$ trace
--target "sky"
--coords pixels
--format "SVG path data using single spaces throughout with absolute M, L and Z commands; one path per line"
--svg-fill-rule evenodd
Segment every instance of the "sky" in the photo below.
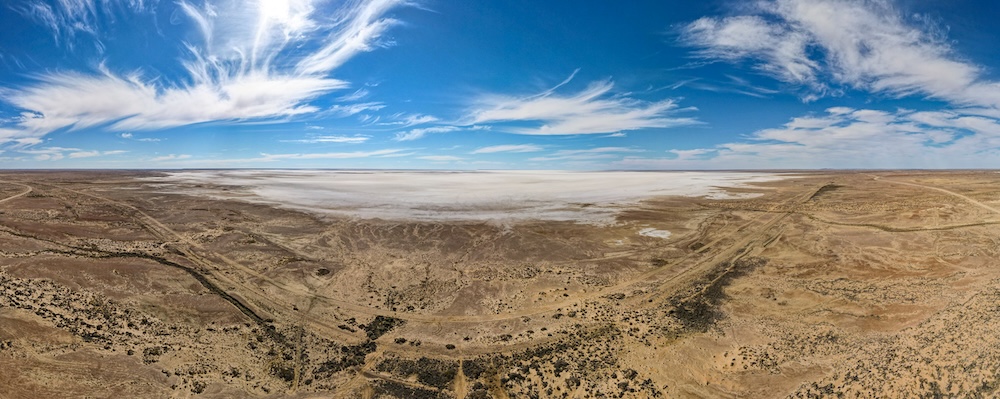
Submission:
M 5 0 L 0 9 L 0 168 L 305 168 L 594 170 L 1000 168 L 1000 61 L 1000 2 L 981 0 L 717 0 L 696 1 L 494 0 L 473 1 L 405 0 Z

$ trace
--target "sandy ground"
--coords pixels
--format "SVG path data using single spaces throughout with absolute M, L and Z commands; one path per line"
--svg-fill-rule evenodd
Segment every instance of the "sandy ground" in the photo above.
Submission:
M 692 397 L 993 397 L 1000 386 L 1000 314 L 996 305 L 1000 296 L 1000 174 L 993 172 L 834 172 L 779 174 L 622 175 L 615 195 L 586 195 L 617 180 L 612 176 L 589 176 L 574 196 L 555 197 L 560 173 L 523 176 L 438 175 L 417 185 L 413 175 L 387 177 L 398 184 L 364 189 L 363 178 L 347 175 L 345 192 L 392 210 L 377 217 L 336 195 L 336 183 L 317 183 L 316 172 L 188 172 L 181 174 L 122 172 L 6 172 L 0 179 L 0 398 L 103 397 L 483 398 Z M 486 193 L 449 203 L 450 190 L 428 192 L 420 187 L 469 187 L 473 180 L 510 194 L 515 205 L 491 206 Z M 405 201 L 390 202 L 385 186 L 408 192 Z M 544 189 L 515 189 L 526 180 L 540 181 Z M 683 190 L 671 192 L 661 177 L 672 177 Z M 311 196 L 290 193 L 316 187 Z M 484 208 L 492 217 L 471 217 Z

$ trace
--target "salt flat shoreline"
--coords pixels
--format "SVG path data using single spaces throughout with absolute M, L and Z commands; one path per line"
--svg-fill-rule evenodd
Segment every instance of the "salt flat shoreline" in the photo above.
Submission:
M 141 178 L 163 191 L 268 204 L 322 214 L 361 218 L 436 221 L 515 221 L 532 220 L 571 221 L 600 224 L 611 223 L 616 213 L 647 199 L 665 196 L 701 197 L 716 199 L 748 198 L 758 195 L 745 190 L 759 187 L 752 184 L 772 182 L 793 176 L 783 173 L 747 172 L 701 172 L 679 171 L 653 172 L 604 171 L 596 172 L 564 171 L 422 171 L 334 170 L 211 170 L 162 172 L 165 176 Z M 729 189 L 741 189 L 738 193 Z

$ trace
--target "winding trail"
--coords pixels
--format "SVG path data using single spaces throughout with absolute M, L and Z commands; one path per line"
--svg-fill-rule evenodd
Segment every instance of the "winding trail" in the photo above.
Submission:
M 351 333 L 336 327 L 342 317 L 382 315 L 430 325 L 494 322 L 547 314 L 576 305 L 589 306 L 588 302 L 616 293 L 631 293 L 638 285 L 647 291 L 642 295 L 635 295 L 636 307 L 664 306 L 661 300 L 676 298 L 705 277 L 717 280 L 725 277 L 732 267 L 717 275 L 719 265 L 736 260 L 768 246 L 782 234 L 784 220 L 820 189 L 814 186 L 799 186 L 779 193 L 769 210 L 742 212 L 738 221 L 721 225 L 704 224 L 699 230 L 712 229 L 711 234 L 700 238 L 704 245 L 664 265 L 652 267 L 610 286 L 576 295 L 558 302 L 521 308 L 513 312 L 498 314 L 458 315 L 415 314 L 374 308 L 313 292 L 301 286 L 281 281 L 212 249 L 155 218 L 156 207 L 92 190 L 86 185 L 32 183 L 40 190 L 62 192 L 59 196 L 71 201 L 87 198 L 109 205 L 125 220 L 131 220 L 154 236 L 174 253 L 164 258 L 138 253 L 121 253 L 117 256 L 145 258 L 170 267 L 180 268 L 261 326 L 299 327 L 299 336 L 282 336 L 281 341 L 295 338 L 296 353 L 301 353 L 303 327 L 318 334 L 347 344 L 365 341 L 364 332 Z M 550 338 L 540 337 L 497 348 L 478 344 L 449 353 L 437 347 L 384 346 L 380 340 L 377 351 L 368 355 L 364 365 L 356 368 L 356 375 L 336 391 L 335 396 L 347 397 L 371 378 L 394 382 L 411 388 L 428 389 L 434 388 L 377 371 L 374 366 L 388 353 L 456 360 L 488 353 L 513 352 L 560 339 L 558 334 Z M 596 262 L 628 257 L 639 262 L 639 252 L 632 251 L 570 262 L 575 263 Z M 30 194 L 34 189 L 27 184 L 10 182 L 26 188 L 23 192 L 0 200 L 2 203 Z M 298 390 L 301 376 L 301 364 L 296 364 L 290 392 Z M 276 244 L 281 240 L 270 240 L 278 247 L 290 253 L 299 253 L 290 246 Z M 327 305 L 323 313 L 313 310 L 312 303 Z M 98 251 L 110 256 L 114 252 Z M 623 310 L 630 305 L 618 304 Z
M 208 250 L 173 230 L 133 205 L 83 191 L 52 185 L 54 188 L 93 198 L 125 208 L 134 214 L 134 219 L 161 239 L 182 243 L 176 249 L 182 252 L 186 257 L 209 270 L 216 271 L 210 276 L 238 289 L 243 296 L 254 295 L 256 300 L 265 304 L 273 304 L 282 309 L 291 309 L 293 305 L 262 294 L 255 294 L 258 290 L 248 284 L 225 276 L 226 271 L 199 253 L 204 253 L 263 283 L 299 298 L 319 301 L 346 311 L 367 315 L 379 315 L 398 318 L 413 322 L 428 323 L 475 323 L 500 321 L 548 313 L 607 295 L 624 291 L 637 284 L 654 280 L 661 274 L 677 270 L 679 264 L 694 260 L 695 263 L 663 281 L 661 288 L 674 283 L 680 278 L 689 276 L 730 257 L 786 216 L 787 213 L 765 212 L 727 234 L 718 237 L 695 252 L 673 263 L 658 267 L 612 286 L 580 295 L 564 301 L 526 308 L 513 312 L 488 315 L 435 315 L 406 313 L 372 308 L 316 293 L 308 292 L 273 279 L 225 256 Z M 758 231 L 754 235 L 721 248 L 716 255 L 703 256 L 733 236 L 746 234 L 748 229 Z M 317 318 L 305 316 L 312 325 L 318 326 L 343 338 L 347 333 Z M 811 189 L 802 194 L 776 205 L 772 209 L 800 203 L 815 193 L 816 189 Z M 751 228 L 756 224 L 764 224 L 758 229 Z M 359 339 L 355 334 L 349 334 L 355 340 Z M 603 257 L 595 260 L 607 260 Z
M 893 180 L 882 178 L 878 176 L 875 176 L 874 180 L 887 183 L 911 186 L 936 191 L 965 200 L 967 202 L 986 210 L 991 211 L 989 212 L 1000 214 L 1000 210 L 982 202 L 962 194 L 938 187 L 924 185 L 916 183 Z
M 362 333 L 352 333 L 336 327 L 342 317 L 380 315 L 402 319 L 408 322 L 433 325 L 494 322 L 547 314 L 617 293 L 631 293 L 637 285 L 652 286 L 642 298 L 641 307 L 660 305 L 659 299 L 670 299 L 710 272 L 713 278 L 723 278 L 727 271 L 716 277 L 714 269 L 725 262 L 737 260 L 753 251 L 765 247 L 781 234 L 779 223 L 793 213 L 795 208 L 816 193 L 818 187 L 806 186 L 785 193 L 785 199 L 765 211 L 754 214 L 743 222 L 726 226 L 724 231 L 713 232 L 711 240 L 698 249 L 668 264 L 652 268 L 611 286 L 577 295 L 558 302 L 522 308 L 513 312 L 498 314 L 456 315 L 414 314 L 374 308 L 315 293 L 301 287 L 279 281 L 261 272 L 207 248 L 169 227 L 135 205 L 98 194 L 57 184 L 43 184 L 46 188 L 90 198 L 122 209 L 122 215 L 131 219 L 167 244 L 169 248 L 196 266 L 189 271 L 201 282 L 218 287 L 220 293 L 243 313 L 252 313 L 269 325 L 275 318 L 288 325 L 306 325 L 325 336 L 349 343 L 357 343 L 366 340 Z M 461 354 L 442 351 L 431 351 L 443 358 L 459 358 L 482 352 L 496 353 L 496 348 L 465 348 Z M 547 339 L 542 338 L 503 347 L 503 352 L 533 346 Z M 312 311 L 312 303 L 328 305 L 329 312 L 320 314 Z M 31 193 L 31 186 L 15 183 L 26 187 L 25 191 L 8 200 Z M 581 263 L 608 259 L 608 257 L 574 261 Z M 284 295 L 268 294 L 268 290 L 277 290 Z M 306 304 L 311 304 L 302 311 L 296 309 Z M 619 257 L 629 257 L 629 254 L 615 254 Z M 287 251 L 292 248 L 279 246 Z
M 0 182 L 0 183 L 17 185 L 26 188 L 23 192 L 1 199 L 0 198 L 0 203 L 4 203 L 24 196 L 32 192 L 33 188 L 28 185 L 16 182 L 5 181 Z
M 227 276 L 228 272 L 198 253 L 194 249 L 209 252 L 193 241 L 171 229 L 135 206 L 94 194 L 55 185 L 47 185 L 50 187 L 103 201 L 126 209 L 133 215 L 130 217 L 161 240 L 177 242 L 181 245 L 172 245 L 173 249 L 181 253 L 183 257 L 200 266 L 203 270 L 186 270 L 190 275 L 199 274 L 201 278 L 196 277 L 203 285 L 207 282 L 216 287 L 223 298 L 232 303 L 237 309 L 246 314 L 248 311 L 257 317 L 250 316 L 255 322 L 259 318 L 264 321 L 269 321 L 264 315 L 276 316 L 274 310 L 263 309 L 261 304 L 287 311 L 295 308 L 295 304 L 284 301 L 268 296 L 246 283 Z M 299 311 L 289 317 L 305 321 L 312 327 L 349 342 L 359 342 L 363 340 L 360 336 L 344 331 L 316 316 Z M 212 253 L 213 257 L 220 259 L 229 266 L 244 272 L 274 287 L 293 294 L 303 294 L 287 287 L 260 273 L 219 254 Z M 256 306 L 251 306 L 246 299 L 250 299 Z M 234 295 L 228 291 L 234 291 L 238 293 Z

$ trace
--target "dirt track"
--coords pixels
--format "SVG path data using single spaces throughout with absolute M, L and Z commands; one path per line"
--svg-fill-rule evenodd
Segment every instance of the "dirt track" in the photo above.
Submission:
M 4 175 L 0 203 L 0 368 L 17 367 L 24 371 L 3 377 L 0 397 L 64 396 L 69 393 L 150 397 L 306 395 L 316 391 L 339 397 L 576 397 L 607 395 L 630 397 L 810 396 L 853 392 L 868 395 L 988 392 L 998 342 L 956 325 L 954 320 L 995 323 L 987 301 L 995 292 L 1000 180 L 991 172 L 801 174 L 781 182 L 762 184 L 761 197 L 741 200 L 658 198 L 621 213 L 616 225 L 598 226 L 559 222 L 523 222 L 505 230 L 483 223 L 358 220 L 316 216 L 262 205 L 169 193 L 143 183 L 140 172 L 37 172 Z M 638 236 L 638 226 L 652 225 L 674 232 L 669 240 Z M 953 360 L 963 356 L 979 359 L 974 371 Z M 906 372 L 891 385 L 872 376 Z M 903 347 L 925 354 L 894 358 Z M 921 340 L 942 333 L 941 341 Z M 858 378 L 859 368 L 875 369 Z

